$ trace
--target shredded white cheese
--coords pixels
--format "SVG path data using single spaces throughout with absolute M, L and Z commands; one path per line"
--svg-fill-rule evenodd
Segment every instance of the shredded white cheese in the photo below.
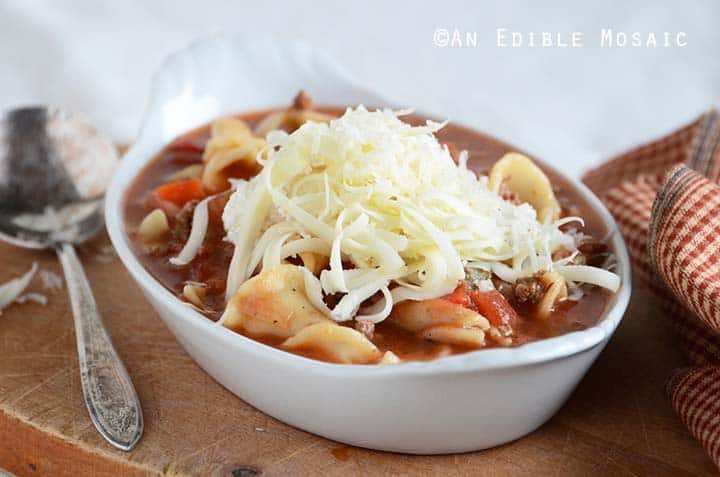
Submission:
M 33 277 L 38 268 L 37 263 L 34 262 L 30 270 L 21 277 L 13 279 L 1 285 L 0 286 L 0 315 L 2 315 L 2 310 L 16 300 L 24 291 Z
M 39 274 L 42 284 L 43 289 L 52 292 L 56 292 L 62 290 L 64 281 L 62 277 L 56 273 L 51 270 L 40 270 Z
M 566 278 L 566 280 L 593 284 L 610 290 L 614 292 L 620 287 L 620 279 L 618 275 L 602 268 L 583 265 L 562 265 L 556 267 L 555 270 Z
M 202 245 L 206 234 L 209 221 L 208 202 L 215 196 L 211 196 L 204 199 L 197 204 L 193 212 L 190 236 L 183 248 L 180 252 L 177 257 L 170 258 L 170 263 L 177 266 L 181 266 L 186 265 L 194 259 Z
M 360 312 L 366 320 L 378 322 L 389 316 L 393 304 L 405 300 L 432 299 L 451 292 L 465 276 L 465 266 L 489 270 L 510 283 L 541 270 L 553 270 L 552 252 L 558 249 L 577 250 L 574 236 L 562 232 L 558 226 L 572 219 L 540 224 L 533 206 L 512 204 L 488 188 L 488 179 L 467 169 L 467 153 L 461 154 L 458 165 L 433 134 L 444 125 L 431 122 L 416 128 L 404 122 L 392 110 L 370 111 L 361 106 L 347 110 L 341 118 L 325 123 L 308 122 L 291 134 L 275 131 L 268 133 L 262 172 L 250 181 L 234 182 L 234 190 L 224 210 L 223 221 L 229 241 L 236 245 L 228 276 L 227 297 L 231 297 L 241 284 L 258 270 L 305 251 L 328 255 L 330 266 L 318 278 L 306 273 L 306 292 L 313 305 L 337 321 L 347 321 Z M 620 280 L 612 272 L 562 264 L 556 270 L 570 279 L 616 289 Z M 342 298 L 332 310 L 323 303 L 323 295 L 342 292 Z M 380 292 L 383 298 L 367 309 L 358 310 L 364 301 Z
M 37 303 L 41 305 L 46 305 L 48 301 L 47 296 L 43 294 L 34 292 L 30 292 L 19 296 L 15 301 L 21 304 L 31 301 Z

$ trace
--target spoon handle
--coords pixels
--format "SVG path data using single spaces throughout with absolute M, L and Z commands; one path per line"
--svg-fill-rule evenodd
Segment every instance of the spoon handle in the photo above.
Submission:
M 102 436 L 110 443 L 121 450 L 128 451 L 134 447 L 143 432 L 143 418 L 140 403 L 130 377 L 116 352 L 104 326 L 81 263 L 72 244 L 62 243 L 55 248 L 64 271 L 74 317 L 82 389 L 91 420 Z

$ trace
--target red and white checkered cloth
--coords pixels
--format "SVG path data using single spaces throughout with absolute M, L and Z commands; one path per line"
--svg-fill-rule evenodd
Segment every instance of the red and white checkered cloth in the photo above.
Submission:
M 720 468 L 720 185 L 720 115 L 713 109 L 685 127 L 666 137 L 628 152 L 587 173 L 583 180 L 603 201 L 614 216 L 627 243 L 638 281 L 652 289 L 661 301 L 662 308 L 673 322 L 678 334 L 678 342 L 688 359 L 688 367 L 678 370 L 667 382 L 667 392 L 674 408 L 687 427 Z

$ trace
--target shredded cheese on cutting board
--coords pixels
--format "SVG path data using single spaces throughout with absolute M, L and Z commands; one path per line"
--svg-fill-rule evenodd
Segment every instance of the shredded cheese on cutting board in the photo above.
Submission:
M 31 269 L 21 277 L 10 280 L 0 286 L 0 315 L 2 315 L 2 311 L 13 302 L 17 300 L 27 287 L 38 268 L 37 263 L 33 263 Z

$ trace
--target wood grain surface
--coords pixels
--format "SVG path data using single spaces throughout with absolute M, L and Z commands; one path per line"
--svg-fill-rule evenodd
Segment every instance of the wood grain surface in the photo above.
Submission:
M 144 408 L 145 435 L 130 454 L 114 450 L 94 431 L 82 399 L 70 309 L 65 290 L 50 295 L 46 307 L 35 303 L 13 304 L 0 315 L 0 467 L 19 476 L 215 475 L 233 477 L 288 475 L 521 475 L 695 476 L 716 475 L 717 470 L 675 416 L 663 392 L 664 382 L 673 369 L 683 364 L 669 327 L 656 310 L 649 295 L 641 291 L 635 292 L 630 311 L 612 341 L 561 411 L 538 431 L 516 442 L 482 452 L 443 456 L 407 456 L 348 447 L 292 428 L 252 408 L 211 379 L 186 354 L 148 304 L 117 258 L 105 255 L 110 241 L 103 235 L 79 250 L 107 327 L 133 379 Z M 0 243 L 0 282 L 25 272 L 35 260 L 42 269 L 62 273 L 53 253 L 22 250 Z M 28 291 L 42 291 L 42 281 L 36 276 Z

